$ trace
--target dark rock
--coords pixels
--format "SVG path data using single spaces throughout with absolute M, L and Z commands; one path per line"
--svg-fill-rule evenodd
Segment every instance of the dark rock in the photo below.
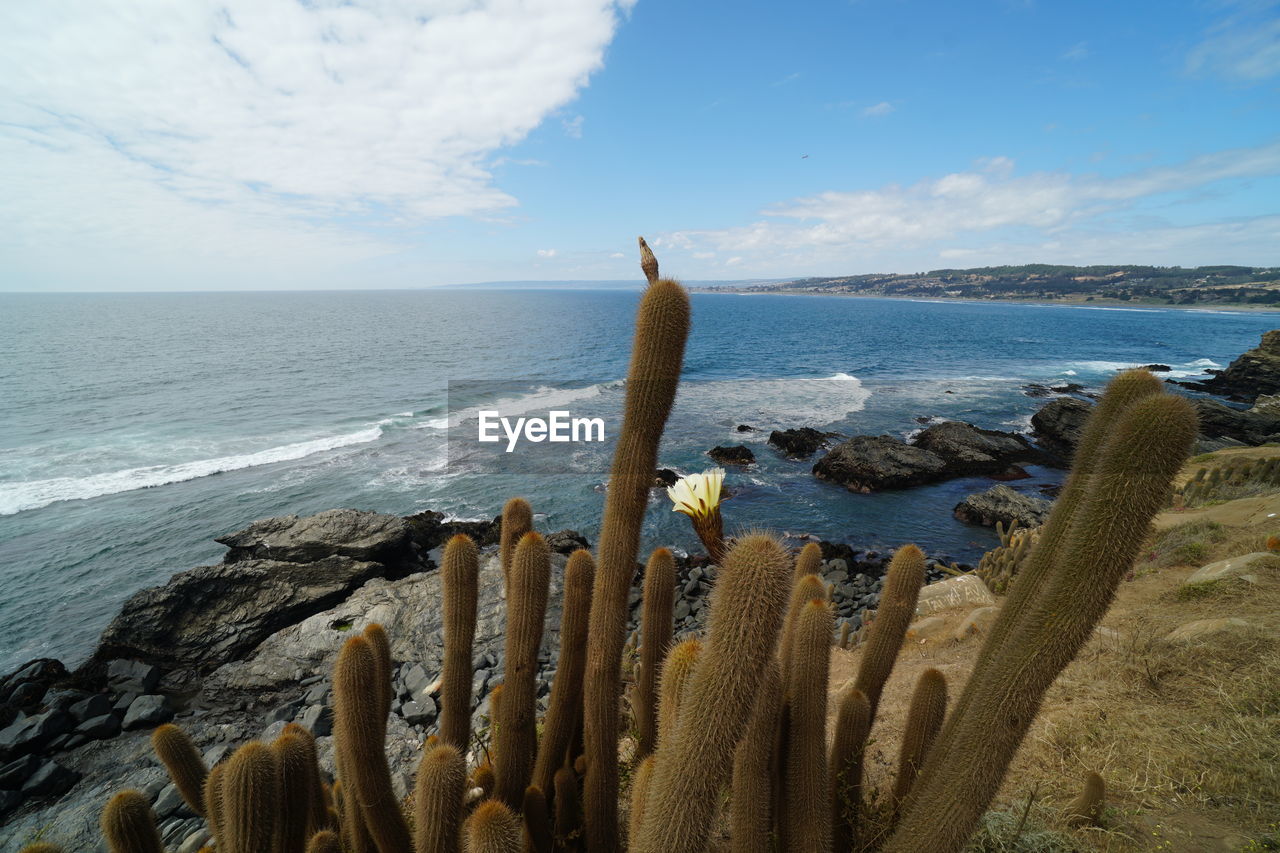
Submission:
M 18 791 L 4 790 L 0 790 L 0 816 L 3 816 L 14 810 L 23 800 L 23 795 Z
M 1076 394 L 1083 393 L 1085 387 L 1079 383 L 1069 382 L 1051 386 L 1038 383 L 1030 383 L 1023 385 L 1023 392 L 1026 396 L 1036 398 L 1045 398 L 1060 394 Z
M 25 782 L 42 765 L 42 759 L 34 755 L 27 755 L 14 760 L 0 768 L 0 790 L 20 790 Z
M 98 740 L 114 737 L 121 732 L 121 719 L 114 714 L 108 713 L 85 720 L 76 727 L 75 732 L 89 739 Z
M 884 489 L 903 488 L 935 481 L 944 478 L 947 466 L 943 459 L 930 451 L 909 444 L 891 436 L 856 436 L 834 447 L 813 466 L 813 473 L 820 478 L 842 484 L 851 491 L 867 492 Z
M 658 469 L 655 473 L 653 488 L 667 488 L 675 484 L 680 478 L 678 474 L 670 469 Z
M 579 549 L 589 549 L 590 545 L 586 538 L 574 530 L 565 529 L 547 535 L 544 540 L 551 551 L 568 555 Z
M 998 522 L 1008 526 L 1014 519 L 1024 528 L 1037 527 L 1046 520 L 1052 507 L 1052 502 L 1041 498 L 1022 494 L 1001 483 L 981 493 L 968 495 L 954 509 L 955 518 L 967 523 L 992 527 Z
M 1212 371 L 1213 375 L 1208 380 L 1177 383 L 1241 402 L 1253 403 L 1258 396 L 1280 393 L 1280 329 L 1264 332 L 1259 346 L 1242 354 L 1225 369 L 1220 371 Z
M 124 717 L 122 728 L 127 731 L 141 729 L 154 728 L 171 720 L 175 714 L 164 696 L 151 694 L 139 696 L 130 706 Z
M 1156 363 L 1143 366 L 1143 369 L 1153 372 L 1168 372 L 1172 370 L 1171 365 Z
M 796 428 L 771 432 L 768 442 L 790 458 L 799 459 L 808 458 L 819 449 L 824 446 L 833 433 L 825 433 L 809 427 Z
M 948 421 L 927 428 L 912 441 L 915 446 L 938 455 L 944 459 L 950 476 L 991 473 L 1005 469 L 1013 462 L 1044 462 L 1044 455 L 1023 436 L 1001 431 L 983 429 L 960 421 Z
M 1020 480 L 1030 478 L 1032 475 L 1019 465 L 1012 465 L 1003 471 L 997 473 L 993 473 L 988 475 L 991 479 L 1003 482 Z
M 480 548 L 498 543 L 500 533 L 500 516 L 486 521 L 465 521 L 447 518 L 444 513 L 433 511 L 425 511 L 405 517 L 405 521 L 410 525 L 412 542 L 418 549 L 420 553 L 424 554 L 446 543 L 451 537 L 460 533 L 470 536 Z
M 22 791 L 23 795 L 28 797 L 37 796 L 59 796 L 74 786 L 80 779 L 80 773 L 63 766 L 55 761 L 50 760 L 45 763 L 30 776 L 23 786 Z
M 302 563 L 310 563 L 336 556 L 363 562 L 379 562 L 389 566 L 397 566 L 411 557 L 408 547 L 411 537 L 411 524 L 401 517 L 351 509 L 335 509 L 304 517 L 292 515 L 258 520 L 243 530 L 214 539 L 231 549 L 224 559 L 227 563 L 245 560 L 265 560 Z
M 437 715 L 437 711 L 434 701 L 429 697 L 423 697 L 419 700 L 407 702 L 402 706 L 401 713 L 407 723 L 414 726 L 426 726 L 435 722 Z
M 1250 446 L 1257 446 L 1266 443 L 1280 441 L 1280 416 L 1268 410 L 1242 410 L 1233 408 L 1215 400 L 1201 398 L 1193 401 L 1200 421 L 1200 434 L 1207 439 L 1229 438 Z
M 30 708 L 38 704 L 44 697 L 48 689 L 45 685 L 31 680 L 18 685 L 13 691 L 9 700 L 10 704 L 18 708 Z
M 1048 403 L 1033 415 L 1031 419 L 1033 435 L 1043 448 L 1065 461 L 1069 461 L 1080 439 L 1083 427 L 1092 409 L 1091 404 L 1074 398 L 1059 398 Z
M 707 455 L 720 464 L 737 465 L 749 465 L 755 462 L 754 454 L 750 449 L 743 445 L 735 446 L 717 446 L 708 451 Z
M 117 693 L 131 692 L 141 694 L 153 692 L 159 685 L 161 674 L 157 667 L 140 661 L 119 659 L 111 661 L 107 668 L 107 683 L 111 690 Z
M 309 730 L 317 737 L 324 737 L 330 735 L 332 731 L 332 712 L 329 707 L 317 704 L 305 708 L 296 721 Z
M 102 635 L 98 648 L 86 669 L 98 662 L 120 658 L 131 658 L 171 670 L 202 674 L 224 663 L 241 658 L 272 633 L 336 605 L 366 581 L 384 571 L 380 564 L 332 556 L 315 562 L 303 563 L 251 559 L 194 568 L 174 575 L 167 584 L 138 592 L 130 597 Z
M 93 694 L 77 702 L 69 707 L 68 711 L 77 722 L 81 722 L 111 713 L 113 707 L 113 703 L 110 697 L 104 694 Z
M 756 431 L 755 428 L 745 424 L 740 424 L 736 427 L 736 431 L 741 433 L 744 432 L 751 432 Z
M 29 716 L 17 720 L 0 732 L 0 760 L 6 760 L 39 751 L 55 738 L 70 731 L 75 722 L 65 711 L 51 710 L 42 714 Z

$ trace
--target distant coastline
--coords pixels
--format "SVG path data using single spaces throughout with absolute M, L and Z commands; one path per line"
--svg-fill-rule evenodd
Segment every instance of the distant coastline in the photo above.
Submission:
M 1032 298 L 1000 297 L 976 298 L 968 297 L 891 295 L 871 293 L 830 292 L 817 290 L 764 288 L 758 287 L 688 287 L 691 293 L 734 295 L 781 296 L 791 295 L 812 296 L 831 296 L 866 299 L 884 299 L 897 301 L 986 305 L 997 304 L 1017 304 L 1047 307 L 1147 310 L 1160 310 L 1164 309 L 1209 312 L 1226 311 L 1236 313 L 1280 313 L 1280 304 L 1266 305 L 1232 302 L 1193 304 L 1171 304 L 1166 302 L 1091 298 L 1036 299 Z

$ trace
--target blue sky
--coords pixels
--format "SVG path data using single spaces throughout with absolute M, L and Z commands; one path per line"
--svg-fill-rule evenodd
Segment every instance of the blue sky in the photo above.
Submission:
M 743 3 L 598 0 L 429 0 L 157 2 L 45 2 L 0 7 L 0 290 L 121 290 L 409 287 L 486 280 L 637 278 L 634 236 L 646 234 L 668 273 L 691 279 L 778 278 L 1022 262 L 1280 265 L 1280 3 L 1270 0 L 1105 3 L 1020 0 Z

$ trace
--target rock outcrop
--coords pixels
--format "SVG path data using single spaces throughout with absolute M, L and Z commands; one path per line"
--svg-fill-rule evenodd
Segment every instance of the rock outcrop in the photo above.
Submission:
M 1212 399 L 1202 398 L 1193 401 L 1199 418 L 1201 437 L 1207 439 L 1227 439 L 1251 446 L 1256 446 L 1266 443 L 1280 441 L 1280 412 L 1265 410 L 1245 410 L 1237 409 Z
M 1226 369 L 1219 371 L 1208 371 L 1213 374 L 1208 380 L 1183 382 L 1179 384 L 1242 402 L 1253 403 L 1258 396 L 1280 393 L 1280 329 L 1264 333 L 1259 346 L 1246 352 L 1234 360 Z
M 1023 494 L 1006 485 L 999 484 L 983 492 L 967 495 L 954 509 L 954 515 L 958 520 L 972 524 L 993 527 L 999 522 L 1006 526 L 1015 520 L 1022 528 L 1033 528 L 1045 523 L 1052 508 L 1052 502 L 1043 498 Z
M 214 538 L 230 549 L 224 559 L 227 563 L 250 559 L 308 563 L 335 556 L 396 566 L 412 559 L 410 523 L 398 516 L 348 509 L 335 509 L 304 517 L 293 515 L 258 520 L 241 531 Z
M 1050 458 L 1020 435 L 993 430 L 985 430 L 967 423 L 950 421 L 926 428 L 909 443 L 891 436 L 856 436 L 836 446 L 814 465 L 813 473 L 820 478 L 839 483 L 852 491 L 866 492 L 909 487 L 961 476 L 1001 474 L 1017 463 L 1046 463 Z
M 706 452 L 714 461 L 722 465 L 745 465 L 754 464 L 755 460 L 753 452 L 743 444 L 734 446 L 717 446 Z
M 803 459 L 808 458 L 825 445 L 835 433 L 825 433 L 810 427 L 801 427 L 795 429 L 780 430 L 771 431 L 768 442 L 790 459 Z
M 1092 408 L 1091 404 L 1078 399 L 1065 397 L 1053 400 L 1034 413 L 1031 420 L 1034 437 L 1041 446 L 1065 461 L 1070 459 L 1081 436 L 1081 432 Z

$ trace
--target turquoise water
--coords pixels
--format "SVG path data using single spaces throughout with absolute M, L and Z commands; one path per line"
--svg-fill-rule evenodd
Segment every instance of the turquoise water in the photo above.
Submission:
M 219 559 L 224 549 L 211 539 L 259 517 L 347 506 L 404 514 L 430 508 L 469 518 L 495 515 L 508 495 L 528 495 L 545 530 L 573 527 L 596 539 L 609 446 L 571 446 L 578 474 L 520 475 L 500 452 L 451 461 L 446 449 L 449 382 L 466 382 L 483 396 L 484 380 L 516 380 L 525 390 L 502 407 L 535 414 L 559 403 L 609 415 L 620 402 L 637 291 L 444 291 L 0 296 L 0 672 L 36 654 L 80 661 L 125 597 L 184 568 Z M 1230 361 L 1276 324 L 1274 314 L 922 302 L 811 296 L 697 294 L 682 391 L 661 453 L 661 464 L 686 472 L 710 467 L 703 452 L 714 445 L 745 443 L 755 451 L 759 464 L 727 475 L 735 496 L 724 508 L 728 527 L 763 527 L 882 547 L 916 540 L 934 552 L 970 559 L 991 544 L 991 534 L 953 521 L 949 510 L 960 497 L 989 483 L 975 478 L 892 494 L 854 495 L 812 478 L 809 463 L 782 460 L 764 444 L 771 428 L 807 425 L 850 433 L 909 433 L 919 417 L 959 418 L 992 428 L 1023 429 L 1041 401 L 1023 395 L 1021 384 L 1069 379 L 1095 385 L 1120 366 L 1163 361 L 1184 377 Z M 695 546 L 684 520 L 655 498 L 646 521 L 646 542 Z M 1038 471 L 1019 488 L 1057 481 L 1057 472 Z M 737 433 L 740 422 L 761 430 Z

